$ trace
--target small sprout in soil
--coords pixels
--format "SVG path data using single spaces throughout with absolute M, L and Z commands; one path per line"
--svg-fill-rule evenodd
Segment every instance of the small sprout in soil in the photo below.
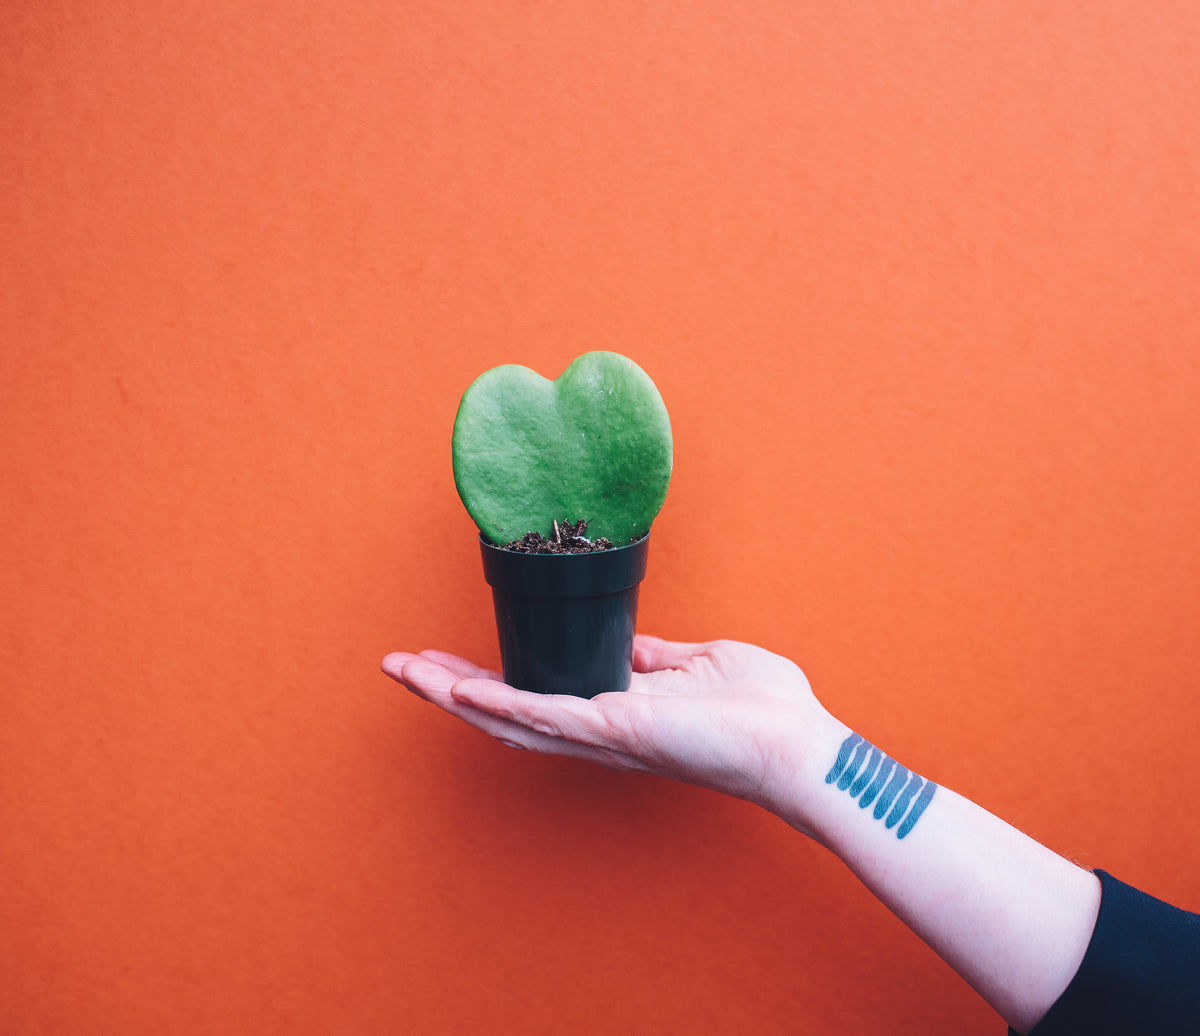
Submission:
M 549 539 L 536 532 L 528 532 L 521 539 L 512 541 L 504 545 L 504 549 L 520 553 L 543 554 L 558 554 L 589 553 L 612 549 L 614 545 L 608 538 L 601 537 L 593 541 L 586 538 L 585 533 L 588 522 L 582 519 L 574 523 L 564 519 L 561 523 L 554 519 L 553 524 L 555 539 Z

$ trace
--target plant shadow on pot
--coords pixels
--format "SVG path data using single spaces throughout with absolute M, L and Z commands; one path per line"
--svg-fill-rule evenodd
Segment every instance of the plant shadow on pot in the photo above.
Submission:
M 501 549 L 480 536 L 484 573 L 492 591 L 505 682 L 522 689 L 545 693 L 558 693 L 590 698 L 605 692 L 627 690 L 631 681 L 633 644 L 640 582 L 646 574 L 649 536 L 623 547 L 581 554 L 529 554 Z

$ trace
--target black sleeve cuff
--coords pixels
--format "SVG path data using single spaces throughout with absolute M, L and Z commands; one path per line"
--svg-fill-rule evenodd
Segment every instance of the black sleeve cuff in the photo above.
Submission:
M 1098 917 L 1088 949 L 1074 979 L 1028 1036 L 1061 1036 L 1145 1033 L 1194 1035 L 1200 1032 L 1200 915 L 1186 912 L 1154 898 L 1097 869 L 1102 891 Z

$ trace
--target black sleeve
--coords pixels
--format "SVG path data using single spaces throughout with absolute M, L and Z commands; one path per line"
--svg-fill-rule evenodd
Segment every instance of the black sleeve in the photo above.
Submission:
M 1103 1036 L 1107 1034 L 1200 1034 L 1200 915 L 1183 911 L 1137 890 L 1098 870 L 1102 892 L 1096 927 L 1076 976 L 1028 1036 Z

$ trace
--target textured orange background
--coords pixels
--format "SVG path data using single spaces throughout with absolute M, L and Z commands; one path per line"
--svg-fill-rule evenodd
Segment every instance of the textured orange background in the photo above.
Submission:
M 1200 715 L 1200 437 L 1200 13 L 1193 3 L 463 3 L 6 0 L 0 15 L 0 1020 L 6 1034 L 1000 1032 L 997 1018 L 826 853 L 755 808 L 690 788 L 507 751 L 398 690 L 376 668 L 386 650 L 439 646 L 495 663 L 495 635 L 473 533 L 450 479 L 449 431 L 460 393 L 486 367 L 519 361 L 553 377 L 580 351 L 610 347 L 634 357 L 660 385 L 676 427 L 676 476 L 656 529 L 640 627 L 671 638 L 748 638 L 797 659 L 834 712 L 906 762 L 1066 852 L 1191 909 L 1200 909 L 1195 736 Z

